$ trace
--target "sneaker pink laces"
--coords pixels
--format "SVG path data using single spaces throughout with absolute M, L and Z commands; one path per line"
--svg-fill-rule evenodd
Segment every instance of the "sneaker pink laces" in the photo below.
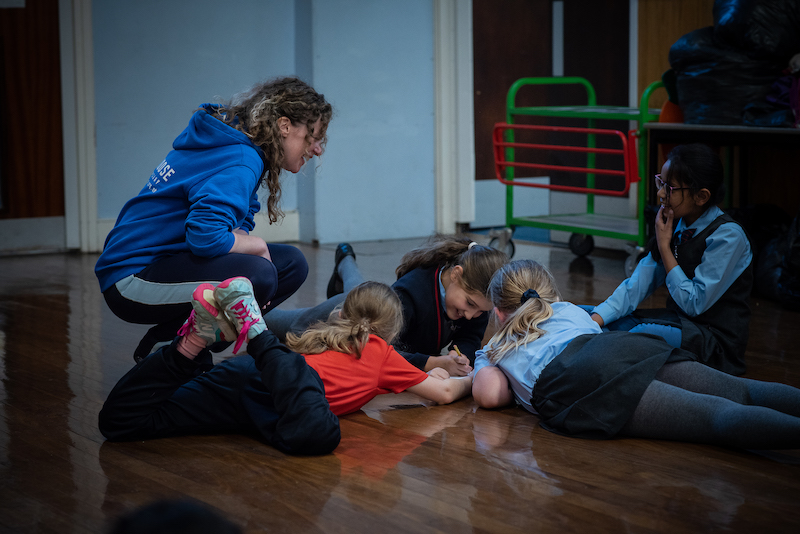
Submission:
M 193 293 L 192 305 L 193 309 L 188 319 L 178 331 L 178 335 L 184 336 L 191 332 L 196 334 L 209 345 L 222 341 L 231 342 L 237 337 L 235 329 L 228 321 L 224 314 L 218 309 L 214 294 L 214 286 L 208 283 L 203 283 L 198 286 Z
M 252 282 L 244 277 L 235 277 L 224 281 L 218 285 L 214 291 L 214 296 L 219 308 L 233 325 L 239 333 L 234 349 L 235 354 L 246 340 L 251 340 L 262 332 L 266 330 L 266 325 L 262 317 L 258 303 L 253 294 Z

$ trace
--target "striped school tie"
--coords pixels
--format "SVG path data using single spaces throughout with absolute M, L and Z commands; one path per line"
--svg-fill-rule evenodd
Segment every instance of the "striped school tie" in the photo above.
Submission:
M 695 233 L 695 229 L 689 228 L 675 234 L 672 241 L 673 249 L 673 254 L 677 260 L 678 255 L 677 250 L 678 246 L 683 244 L 689 240 L 690 240 L 694 233 Z

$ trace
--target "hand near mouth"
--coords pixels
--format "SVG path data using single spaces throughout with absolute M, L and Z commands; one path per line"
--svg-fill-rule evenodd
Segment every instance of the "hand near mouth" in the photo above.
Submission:
M 658 212 L 664 222 L 666 222 L 667 216 L 667 211 L 671 211 L 669 210 L 671 209 L 667 208 L 666 204 L 661 204 Z
M 662 205 L 656 217 L 655 226 L 657 245 L 663 256 L 665 252 L 670 255 L 670 244 L 672 239 L 673 227 L 673 210 Z

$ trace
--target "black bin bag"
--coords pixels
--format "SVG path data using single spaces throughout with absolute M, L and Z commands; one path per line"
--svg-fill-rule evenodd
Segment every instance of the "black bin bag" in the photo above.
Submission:
M 778 63 L 785 67 L 792 56 L 800 52 L 800 0 L 715 0 L 713 8 L 714 30 L 717 41 L 737 49 L 755 58 L 761 58 Z
M 710 26 L 689 32 L 673 44 L 669 52 L 670 65 L 676 74 L 677 90 L 685 124 L 698 124 L 742 125 L 748 104 L 765 101 L 775 81 L 780 75 L 784 66 L 773 60 L 752 57 L 717 40 L 714 27 Z
M 755 273 L 755 280 L 756 292 L 762 297 L 777 301 L 784 307 L 796 311 L 800 311 L 800 212 L 792 222 L 787 232 L 769 241 L 758 256 Z

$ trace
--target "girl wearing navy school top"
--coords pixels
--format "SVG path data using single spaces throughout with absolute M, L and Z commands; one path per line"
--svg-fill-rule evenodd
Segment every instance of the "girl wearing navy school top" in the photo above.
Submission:
M 297 173 L 308 159 L 322 154 L 332 110 L 325 97 L 297 78 L 282 78 L 259 84 L 241 98 L 225 105 L 204 104 L 194 113 L 187 128 L 174 140 L 173 148 L 138 195 L 125 204 L 94 268 L 107 304 L 118 317 L 132 323 L 157 325 L 146 334 L 133 356 L 139 362 L 158 341 L 171 341 L 191 309 L 192 292 L 199 282 L 219 282 L 235 276 L 247 276 L 253 283 L 260 306 L 275 307 L 295 292 L 305 279 L 309 268 L 301 252 L 295 247 L 265 243 L 260 237 L 248 235 L 255 225 L 254 216 L 261 208 L 257 195 L 261 186 L 268 188 L 267 210 L 271 224 L 283 216 L 279 206 L 281 169 Z
M 495 274 L 489 292 L 502 326 L 476 358 L 472 394 L 481 408 L 497 408 L 516 402 L 539 417 L 544 428 L 559 434 L 575 437 L 601 439 L 623 436 L 693 442 L 745 449 L 779 449 L 800 447 L 800 390 L 784 384 L 757 381 L 729 375 L 701 363 L 697 354 L 670 345 L 660 336 L 622 331 L 604 332 L 580 307 L 562 301 L 552 276 L 542 265 L 530 260 L 519 260 L 507 264 Z
M 494 248 L 477 244 L 466 237 L 452 236 L 434 236 L 429 241 L 405 254 L 396 270 L 397 280 L 392 286 L 402 303 L 405 326 L 394 344 L 398 351 L 415 366 L 425 371 L 440 367 L 454 376 L 465 376 L 471 371 L 475 352 L 480 347 L 488 322 L 487 312 L 493 308 L 486 295 L 489 282 L 495 271 L 507 261 L 507 256 Z M 281 340 L 290 332 L 299 333 L 316 321 L 323 320 L 342 302 L 349 290 L 363 281 L 351 245 L 343 243 L 337 247 L 335 268 L 329 284 L 329 299 L 315 307 L 297 310 L 272 310 L 264 318 Z
M 750 314 L 749 301 L 753 279 L 752 253 L 749 241 L 742 227 L 716 206 L 723 196 L 723 170 L 718 155 L 708 146 L 701 144 L 680 145 L 672 150 L 655 180 L 661 206 L 655 221 L 656 247 L 640 261 L 631 277 L 623 282 L 608 299 L 591 310 L 593 319 L 607 330 L 622 330 L 652 333 L 664 337 L 672 346 L 684 348 L 697 355 L 704 363 L 730 374 L 742 374 L 745 370 L 744 353 L 747 345 Z M 664 283 L 669 292 L 665 309 L 637 309 L 638 305 Z

